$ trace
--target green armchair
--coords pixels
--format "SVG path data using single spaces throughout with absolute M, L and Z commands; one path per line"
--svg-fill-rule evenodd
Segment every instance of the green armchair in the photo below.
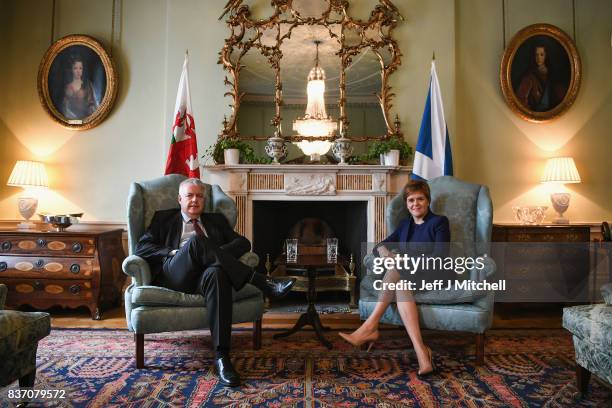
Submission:
M 33 387 L 36 373 L 36 357 L 38 342 L 50 333 L 50 317 L 48 313 L 40 312 L 22 312 L 3 309 L 7 294 L 7 286 L 0 284 L 0 362 L 0 387 L 8 385 L 18 379 L 20 387 Z
M 480 257 L 490 253 L 493 210 L 488 188 L 484 186 L 464 182 L 451 176 L 442 176 L 429 181 L 431 193 L 431 208 L 434 213 L 447 216 L 450 224 L 453 249 L 461 248 L 465 256 Z M 484 364 L 484 334 L 492 325 L 494 301 L 493 292 L 465 290 L 456 291 L 434 291 L 416 294 L 415 298 L 418 305 L 421 327 L 428 329 L 470 332 L 476 334 L 476 365 Z M 361 281 L 359 308 L 361 318 L 366 319 L 372 312 L 378 299 L 378 294 L 373 289 L 373 280 L 380 278 L 371 271 L 372 255 L 367 255 L 364 260 L 366 274 Z M 409 216 L 401 192 L 390 201 L 386 209 L 386 220 L 388 231 L 394 231 L 402 220 Z M 480 282 L 495 273 L 495 263 L 488 255 L 484 260 L 485 267 L 480 270 L 470 270 L 469 280 Z M 391 304 L 381 319 L 383 323 L 402 325 L 401 318 L 395 304 Z
M 209 328 L 204 298 L 200 295 L 183 293 L 152 285 L 151 271 L 146 261 L 132 254 L 139 239 L 145 232 L 155 212 L 162 209 L 179 208 L 177 200 L 179 185 L 186 177 L 179 175 L 168 175 L 149 181 L 132 183 L 127 203 L 129 256 L 123 261 L 123 272 L 132 277 L 132 282 L 125 291 L 125 308 L 128 330 L 135 332 L 136 354 L 136 368 L 144 368 L 144 334 L 200 329 Z M 253 322 L 253 343 L 255 350 L 261 347 L 261 319 L 264 309 L 263 295 L 260 290 L 248 283 L 244 288 L 237 292 L 233 292 L 233 323 Z M 228 219 L 230 226 L 235 227 L 237 216 L 237 211 L 234 201 L 229 197 L 216 185 L 205 185 L 206 211 L 222 213 Z M 250 252 L 242 256 L 241 261 L 250 266 L 256 266 L 260 260 L 256 254 Z

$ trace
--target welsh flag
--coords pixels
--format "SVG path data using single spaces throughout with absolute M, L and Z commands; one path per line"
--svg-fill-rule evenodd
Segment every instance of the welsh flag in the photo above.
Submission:
M 174 112 L 175 113 L 172 131 L 171 145 L 169 150 L 164 174 L 182 174 L 189 177 L 199 178 L 200 176 L 197 148 L 197 143 L 194 118 L 192 112 L 188 75 L 188 56 L 186 53 L 179 84 L 177 96 Z

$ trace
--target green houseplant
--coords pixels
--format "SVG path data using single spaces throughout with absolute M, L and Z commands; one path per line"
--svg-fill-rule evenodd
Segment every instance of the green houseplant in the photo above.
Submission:
M 236 149 L 240 151 L 240 163 L 257 164 L 262 164 L 269 163 L 271 159 L 264 157 L 256 156 L 253 147 L 244 141 L 236 138 L 222 138 L 217 140 L 217 142 L 206 149 L 202 157 L 205 159 L 209 157 L 213 159 L 216 164 L 224 164 L 224 150 L 229 149 Z
M 373 162 L 378 164 L 381 156 L 393 150 L 398 150 L 400 163 L 406 163 L 412 155 L 413 151 L 412 147 L 405 141 L 397 137 L 392 137 L 388 139 L 379 140 L 369 143 L 368 151 L 365 155 L 351 157 L 350 162 L 352 163 L 365 162 L 369 163 Z

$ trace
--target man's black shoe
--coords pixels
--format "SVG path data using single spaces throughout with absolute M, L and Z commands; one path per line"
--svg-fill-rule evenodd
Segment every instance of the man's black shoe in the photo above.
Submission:
M 240 385 L 240 377 L 234 368 L 230 360 L 229 356 L 223 356 L 215 359 L 215 367 L 219 378 L 219 382 L 224 385 L 234 387 Z
M 284 297 L 289 292 L 296 281 L 296 278 L 274 278 L 266 277 L 266 289 L 265 293 L 269 298 L 274 299 L 278 299 Z

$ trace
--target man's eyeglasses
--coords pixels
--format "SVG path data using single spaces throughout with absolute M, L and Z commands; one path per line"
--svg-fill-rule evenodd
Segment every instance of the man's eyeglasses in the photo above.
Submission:
M 204 199 L 204 195 L 203 194 L 199 194 L 189 193 L 187 194 L 180 195 L 184 198 L 187 199 L 197 198 L 198 199 Z

